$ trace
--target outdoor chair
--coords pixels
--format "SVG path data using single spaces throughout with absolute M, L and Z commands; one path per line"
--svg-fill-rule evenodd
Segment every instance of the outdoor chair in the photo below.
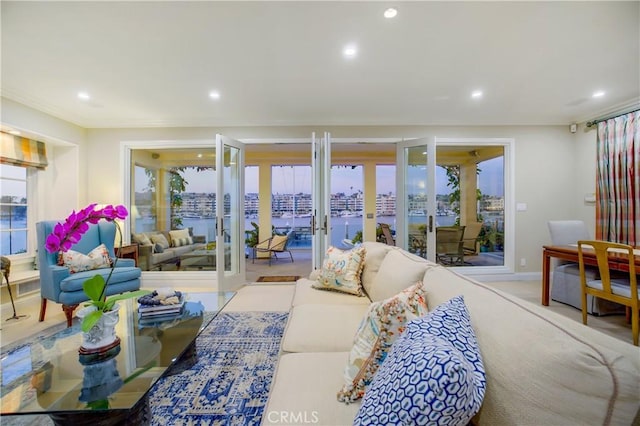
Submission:
M 274 256 L 278 260 L 277 254 L 286 252 L 289 253 L 292 263 L 294 262 L 292 254 L 288 247 L 289 242 L 294 238 L 294 231 L 290 231 L 285 235 L 275 235 L 257 244 L 253 247 L 252 263 L 253 264 L 259 253 L 268 253 L 269 266 L 271 266 L 272 259 Z
M 463 239 L 463 249 L 465 255 L 478 255 L 478 246 L 477 241 L 482 228 L 483 222 L 470 222 L 465 224 L 465 229 Z
M 388 245 L 395 246 L 395 239 L 392 234 L 389 224 L 383 223 L 379 223 L 379 225 L 382 231 L 382 236 L 384 239 L 386 244 Z
M 58 265 L 58 253 L 49 253 L 45 248 L 46 238 L 53 230 L 58 221 L 44 221 L 36 223 L 36 231 L 40 277 L 41 297 L 41 305 L 39 317 L 40 322 L 44 321 L 48 299 L 61 304 L 66 317 L 68 328 L 72 325 L 73 312 L 79 304 L 89 300 L 83 290 L 84 281 L 96 275 L 102 275 L 106 281 L 111 271 L 111 268 L 96 269 L 72 273 L 67 267 Z M 114 244 L 116 228 L 114 222 L 101 221 L 97 224 L 91 225 L 80 241 L 70 248 L 75 251 L 86 255 L 101 244 L 105 244 L 113 263 L 114 257 Z M 106 294 L 108 296 L 125 292 L 139 290 L 141 271 L 135 264 L 134 259 L 118 259 L 107 285 Z
M 581 285 L 581 304 L 583 324 L 587 325 L 587 295 L 611 301 L 628 307 L 631 311 L 631 320 L 633 344 L 638 346 L 639 342 L 640 320 L 639 314 L 640 308 L 640 301 L 638 297 L 638 286 L 635 268 L 634 251 L 633 247 L 629 245 L 605 241 L 596 241 L 582 240 L 577 242 Z M 623 277 L 619 276 L 611 277 L 609 266 L 609 255 L 613 252 L 625 257 L 628 262 L 628 276 Z M 595 251 L 600 279 L 588 279 L 582 252 L 586 249 Z
M 464 265 L 464 257 L 463 238 L 465 230 L 465 226 L 444 226 L 436 228 L 436 257 L 437 261 L 443 264 L 452 266 L 459 265 Z

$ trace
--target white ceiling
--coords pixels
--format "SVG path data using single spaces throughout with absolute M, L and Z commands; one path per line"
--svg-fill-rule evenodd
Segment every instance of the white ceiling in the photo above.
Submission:
M 296 2 L 128 1 L 15 2 L 1 1 L 2 68 L 1 85 L 2 96 L 87 128 L 171 126 L 366 125 L 536 125 L 581 122 L 640 103 L 640 2 L 415 2 Z M 342 48 L 351 42 L 358 46 L 358 55 L 352 59 L 343 58 Z M 400 11 L 394 20 L 383 19 L 383 11 L 392 4 Z M 88 91 L 92 100 L 83 101 L 77 98 L 78 91 Z M 222 94 L 216 102 L 207 95 L 214 88 Z M 485 92 L 481 99 L 470 99 L 473 89 Z M 598 89 L 607 92 L 602 98 L 591 98 Z

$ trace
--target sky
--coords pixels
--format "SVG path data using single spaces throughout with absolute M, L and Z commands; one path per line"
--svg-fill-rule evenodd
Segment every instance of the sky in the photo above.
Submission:
M 312 188 L 311 171 L 311 166 L 284 166 L 273 168 L 272 174 L 273 186 L 273 193 L 310 193 Z M 481 172 L 478 177 L 480 188 L 483 194 L 500 196 L 504 195 L 503 159 L 499 157 L 480 164 Z M 354 169 L 347 167 L 333 167 L 331 178 L 332 193 L 344 193 L 348 195 L 363 189 L 363 170 L 360 165 Z M 194 169 L 187 169 L 184 175 L 188 184 L 187 192 L 211 192 L 215 178 L 213 170 L 198 172 Z M 396 177 L 396 166 L 377 166 L 377 193 L 395 193 Z M 258 193 L 258 167 L 247 167 L 245 174 L 245 193 Z M 446 194 L 451 191 L 447 186 L 447 177 L 443 168 L 436 167 L 436 194 Z M 137 168 L 136 179 L 136 191 L 143 191 L 145 186 L 146 178 Z M 410 192 L 420 192 L 418 188 L 410 188 Z

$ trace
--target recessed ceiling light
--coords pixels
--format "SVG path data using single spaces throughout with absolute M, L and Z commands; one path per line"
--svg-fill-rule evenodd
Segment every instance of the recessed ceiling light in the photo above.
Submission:
M 197 158 L 202 158 L 203 156 L 203 154 L 199 153 L 197 154 Z
M 356 56 L 357 52 L 357 50 L 355 46 L 351 45 L 347 46 L 346 46 L 343 51 L 344 56 L 348 58 L 352 58 Z
M 483 96 L 483 92 L 480 90 L 476 90 L 471 93 L 471 97 L 474 98 L 481 98 Z
M 595 98 L 603 97 L 605 94 L 605 92 L 603 91 L 597 91 L 593 93 L 592 97 Z
M 77 97 L 82 100 L 88 100 L 90 99 L 90 95 L 86 92 L 78 92 Z
M 384 11 L 384 17 L 388 19 L 393 18 L 397 15 L 398 12 L 397 9 L 393 8 L 389 8 Z
M 220 99 L 220 93 L 217 91 L 212 91 L 209 93 L 209 97 L 213 99 Z

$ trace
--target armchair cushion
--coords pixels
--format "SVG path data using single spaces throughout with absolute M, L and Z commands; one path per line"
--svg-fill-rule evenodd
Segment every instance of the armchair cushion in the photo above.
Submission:
M 60 281 L 60 290 L 63 292 L 83 292 L 83 282 L 96 275 L 102 275 L 106 280 L 110 273 L 110 269 L 102 269 L 100 270 L 96 270 L 79 272 L 68 276 Z M 138 280 L 140 276 L 140 272 L 139 268 L 131 267 L 116 267 L 113 271 L 109 280 L 108 285 L 109 287 L 115 284 L 129 281 Z
M 62 261 L 62 266 L 69 268 L 69 273 L 74 273 L 91 270 L 102 268 L 107 268 L 111 266 L 111 259 L 108 250 L 104 244 L 101 244 L 86 255 L 82 253 L 72 250 L 62 253 L 61 259 Z

